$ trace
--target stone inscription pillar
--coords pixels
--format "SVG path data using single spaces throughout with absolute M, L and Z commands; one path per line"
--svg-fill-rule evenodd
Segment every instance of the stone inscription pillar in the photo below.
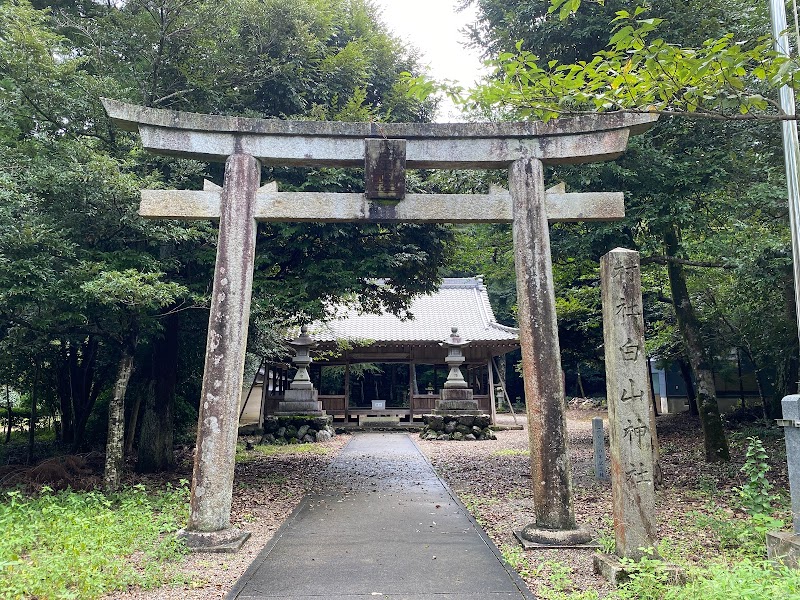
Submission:
M 592 420 L 593 443 L 595 478 L 599 481 L 608 481 L 607 456 L 605 447 L 603 418 L 595 416 Z
M 793 527 L 791 532 L 781 531 L 767 532 L 766 538 L 768 557 L 773 560 L 780 560 L 788 566 L 795 569 L 800 568 L 800 395 L 790 395 L 782 398 L 782 419 L 778 419 L 778 425 L 784 428 L 787 457 Z
M 551 259 L 542 162 L 536 159 L 523 159 L 512 163 L 509 173 L 509 183 L 513 206 L 513 228 L 520 337 L 531 452 L 531 467 L 535 522 L 521 532 L 522 537 L 535 541 L 530 534 L 535 529 L 576 530 L 566 428 L 566 405 L 562 376 Z
M 800 395 L 792 395 L 782 398 L 782 419 L 778 424 L 784 427 L 787 455 L 793 525 L 793 531 L 795 535 L 800 536 Z
M 637 560 L 643 556 L 640 548 L 655 547 L 657 530 L 655 514 L 655 429 L 644 343 L 644 329 L 639 256 L 638 252 L 617 248 L 601 258 L 601 272 L 603 320 L 611 453 L 611 473 L 616 553 L 619 557 Z
M 238 425 L 238 409 L 242 386 L 252 287 L 256 236 L 255 208 L 260 179 L 261 163 L 250 155 L 235 154 L 227 158 L 222 196 L 219 236 L 210 312 L 205 365 L 199 416 L 188 525 L 182 534 L 190 548 L 236 551 L 250 534 L 230 527 L 230 518 Z

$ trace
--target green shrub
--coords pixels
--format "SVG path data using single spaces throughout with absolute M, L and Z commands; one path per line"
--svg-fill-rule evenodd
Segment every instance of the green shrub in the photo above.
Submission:
M 800 598 L 800 572 L 765 560 L 757 561 L 743 559 L 733 564 L 723 562 L 715 563 L 699 571 L 683 588 L 670 588 L 664 597 L 667 600 L 786 600 Z
M 770 468 L 766 461 L 768 455 L 760 438 L 752 436 L 747 438 L 748 444 L 745 463 L 740 471 L 745 474 L 746 482 L 737 490 L 742 507 L 749 515 L 769 515 L 772 511 L 772 503 L 775 497 L 771 492 L 772 486 L 766 476 Z
M 161 565 L 180 556 L 185 548 L 170 534 L 176 532 L 187 513 L 188 491 L 184 482 L 181 486 L 156 493 L 149 492 L 141 485 L 110 495 L 97 492 L 77 492 L 69 490 L 56 493 L 45 487 L 37 497 L 27 497 L 18 491 L 7 491 L 0 502 L 0 529 L 5 533 L 0 539 L 0 599 L 35 598 L 41 599 L 70 598 L 91 599 L 113 590 L 123 589 L 130 585 L 149 587 L 165 582 L 169 575 Z
M 709 514 L 696 512 L 690 514 L 697 527 L 710 529 L 719 539 L 720 548 L 737 556 L 758 559 L 766 557 L 766 549 L 765 536 L 768 531 L 780 530 L 785 526 L 785 522 L 767 515 L 759 514 L 746 518 L 737 518 L 729 515 L 720 509 Z
M 659 599 L 664 597 L 669 585 L 669 576 L 665 570 L 663 561 L 655 557 L 655 552 L 653 548 L 647 548 L 644 555 L 639 561 L 624 558 L 620 559 L 629 578 L 620 587 L 618 591 L 618 598 L 628 600 L 651 599 Z

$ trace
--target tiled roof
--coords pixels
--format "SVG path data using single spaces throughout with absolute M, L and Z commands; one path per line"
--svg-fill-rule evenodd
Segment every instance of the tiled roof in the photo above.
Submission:
M 318 342 L 332 342 L 336 340 L 369 340 L 375 342 L 406 342 L 410 343 L 442 341 L 450 335 L 451 327 L 458 327 L 459 333 L 467 341 L 513 343 L 518 341 L 518 329 L 496 324 L 486 289 L 481 278 L 445 278 L 437 291 L 431 295 L 419 296 L 412 301 L 409 311 L 413 319 L 402 320 L 393 314 L 359 314 L 357 309 L 345 307 L 338 309 L 339 317 L 326 323 L 314 323 L 308 330 Z

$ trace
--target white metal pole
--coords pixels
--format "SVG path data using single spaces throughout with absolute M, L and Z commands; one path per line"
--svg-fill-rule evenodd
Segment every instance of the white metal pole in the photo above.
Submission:
M 800 150 L 798 146 L 798 132 L 796 119 L 787 119 L 782 121 L 782 128 L 785 164 L 788 192 L 790 224 L 792 241 L 796 306 L 798 325 L 798 333 L 800 336 L 800 182 L 798 178 L 798 161 L 800 157 Z M 790 49 L 787 28 L 786 8 L 783 0 L 770 0 L 770 9 L 773 35 L 775 39 L 775 47 L 776 51 L 786 56 L 790 56 Z M 788 84 L 780 88 L 779 97 L 780 107 L 785 114 L 793 117 L 796 113 L 794 90 Z

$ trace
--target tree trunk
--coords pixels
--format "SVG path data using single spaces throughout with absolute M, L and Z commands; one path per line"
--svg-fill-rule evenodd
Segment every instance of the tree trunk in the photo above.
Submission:
M 764 389 L 762 381 L 762 374 L 761 369 L 755 369 L 755 376 L 758 394 L 762 408 L 762 414 L 764 418 L 765 423 L 769 422 L 768 412 L 769 408 L 764 394 Z
M 775 386 L 771 401 L 765 409 L 769 419 L 776 419 L 782 417 L 782 412 L 781 401 L 784 396 L 794 394 L 798 392 L 798 358 L 794 351 L 779 362 L 775 379 Z
M 10 396 L 10 389 L 8 385 L 5 386 L 6 392 L 6 399 L 8 419 L 7 426 L 5 441 L 6 444 L 10 443 L 12 430 L 13 420 L 13 410 L 11 401 Z
M 72 452 L 78 452 L 83 443 L 83 439 L 87 422 L 96 402 L 97 397 L 102 386 L 96 383 L 96 360 L 99 344 L 96 338 L 90 336 L 79 344 L 64 342 L 64 352 L 62 356 L 62 363 L 58 376 L 58 390 L 60 399 L 62 420 L 62 441 L 72 444 Z
M 57 377 L 56 386 L 59 399 L 61 418 L 60 441 L 65 444 L 73 444 L 75 439 L 74 416 L 72 401 L 69 353 L 69 344 L 63 340 L 62 345 L 66 350 L 60 354 L 60 363 L 57 372 Z
M 579 361 L 576 368 L 577 376 L 577 384 L 579 396 L 581 398 L 587 398 L 583 385 L 582 378 L 580 368 L 580 363 Z
M 740 397 L 740 408 L 744 411 L 746 408 L 746 401 L 744 391 L 743 376 L 742 372 L 741 357 L 741 350 L 738 346 L 736 349 L 737 369 L 738 380 Z
M 112 492 L 119 489 L 124 459 L 124 431 L 125 427 L 124 412 L 124 399 L 133 369 L 133 351 L 126 345 L 123 349 L 118 368 L 118 373 L 113 396 L 109 405 L 108 438 L 106 448 L 106 458 L 104 476 L 104 487 L 107 492 Z
M 689 361 L 695 377 L 697 396 L 697 401 L 704 438 L 706 460 L 710 462 L 729 461 L 731 456 L 717 402 L 716 391 L 707 351 L 700 336 L 700 325 L 693 308 L 687 287 L 685 273 L 682 265 L 674 261 L 669 261 L 667 265 L 671 293 L 676 314 L 677 323 L 682 335 Z M 664 238 L 666 255 L 671 258 L 677 255 L 678 247 L 678 232 L 671 228 L 666 231 Z
M 798 337 L 796 327 L 793 325 L 788 332 L 790 336 L 785 343 L 786 348 L 776 370 L 775 385 L 771 400 L 765 407 L 765 411 L 769 419 L 775 419 L 782 418 L 782 410 L 781 401 L 784 396 L 798 393 L 798 386 L 800 363 L 798 356 Z M 797 317 L 795 309 L 794 281 L 792 273 L 788 273 L 786 285 L 784 286 L 782 306 L 786 322 L 795 324 Z
M 743 348 L 737 349 L 737 353 L 742 349 L 753 367 L 759 399 L 762 409 L 762 414 L 766 424 L 768 421 L 768 414 L 769 408 L 767 400 L 764 394 L 763 371 L 757 362 L 750 348 L 746 346 Z M 739 355 L 739 366 L 740 392 L 743 396 L 743 388 L 741 370 L 741 359 Z
M 141 473 L 155 473 L 173 469 L 175 465 L 173 446 L 174 430 L 173 411 L 177 382 L 179 330 L 179 313 L 173 313 L 165 317 L 165 330 L 163 338 L 155 341 L 153 352 L 152 383 L 147 387 L 138 444 L 137 471 Z
M 35 365 L 34 377 L 31 394 L 31 407 L 30 412 L 29 435 L 28 453 L 27 460 L 28 464 L 33 464 L 35 456 L 35 435 L 37 412 L 38 393 L 39 367 L 38 361 Z
M 141 409 L 142 397 L 142 393 L 140 392 L 135 394 L 133 406 L 131 408 L 128 423 L 126 427 L 125 455 L 129 455 L 132 452 L 138 423 L 138 417 Z
M 682 358 L 677 361 L 687 392 L 689 414 L 693 416 L 699 416 L 699 412 L 697 402 L 694 386 L 692 379 L 690 366 L 687 360 Z
M 650 396 L 652 404 L 653 412 L 654 417 L 659 414 L 660 408 L 659 403 L 656 398 L 654 383 L 650 359 L 648 357 L 646 360 L 647 368 L 648 380 L 650 391 Z

